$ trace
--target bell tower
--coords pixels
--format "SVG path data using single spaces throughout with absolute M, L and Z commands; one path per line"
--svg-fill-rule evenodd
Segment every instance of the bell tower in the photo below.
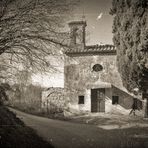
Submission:
M 83 47 L 84 49 L 85 45 L 85 31 L 86 25 L 87 27 L 86 21 L 74 21 L 69 23 L 70 31 L 70 46 L 73 47 Z

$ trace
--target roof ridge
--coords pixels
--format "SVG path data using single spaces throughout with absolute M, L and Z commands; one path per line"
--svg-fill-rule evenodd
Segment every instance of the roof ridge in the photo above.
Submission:
M 97 44 L 93 45 L 88 45 L 84 47 L 106 47 L 104 46 L 111 47 L 116 47 L 114 45 L 110 44 L 104 44 L 102 45 Z

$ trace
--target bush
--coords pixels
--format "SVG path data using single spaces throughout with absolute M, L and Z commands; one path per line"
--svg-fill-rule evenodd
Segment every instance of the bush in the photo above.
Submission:
M 10 90 L 10 85 L 6 83 L 1 83 L 0 86 L 0 105 L 3 105 L 5 101 L 8 101 L 8 97 L 6 93 L 7 90 Z

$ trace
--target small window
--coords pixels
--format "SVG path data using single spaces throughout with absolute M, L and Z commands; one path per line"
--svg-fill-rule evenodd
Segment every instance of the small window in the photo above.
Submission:
M 79 96 L 78 104 L 84 104 L 84 96 Z
M 119 104 L 119 96 L 112 96 L 112 103 L 113 105 L 118 104 Z

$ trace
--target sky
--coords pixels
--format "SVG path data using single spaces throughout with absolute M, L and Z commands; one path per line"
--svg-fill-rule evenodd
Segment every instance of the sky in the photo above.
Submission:
M 86 32 L 87 36 L 86 40 L 88 45 L 101 44 L 113 44 L 112 41 L 112 24 L 113 18 L 109 13 L 111 6 L 112 0 L 80 0 L 80 4 L 78 5 L 74 11 L 74 17 L 72 17 L 71 21 L 78 20 L 82 20 L 83 13 L 85 16 L 85 18 L 87 22 Z M 38 75 L 33 77 L 33 83 L 37 84 L 41 84 L 46 87 L 64 87 L 64 77 L 63 73 L 61 73 L 59 74 L 43 75 Z
M 112 34 L 112 29 L 113 15 L 112 17 L 109 13 L 112 4 L 112 0 L 81 0 L 79 5 L 74 12 L 74 19 L 77 20 L 81 19 L 84 13 L 85 18 L 87 22 L 87 32 L 88 36 L 87 38 L 88 44 L 101 44 L 99 43 L 106 44 L 113 44 L 112 39 L 113 35 Z

